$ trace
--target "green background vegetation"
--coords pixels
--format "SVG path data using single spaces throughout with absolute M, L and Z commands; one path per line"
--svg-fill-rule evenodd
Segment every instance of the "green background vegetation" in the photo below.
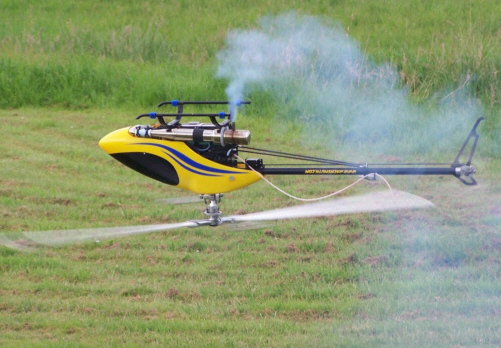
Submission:
M 402 79 L 417 99 L 428 98 L 448 88 L 459 88 L 467 79 L 470 84 L 469 93 L 489 107 L 500 106 L 500 80 L 497 75 L 501 65 L 498 53 L 501 49 L 499 22 L 500 4 L 496 1 L 391 1 L 242 1 L 157 1 L 129 2 L 125 1 L 85 2 L 5 0 L 0 5 L 2 20 L 0 24 L 1 76 L 0 107 L 38 106 L 93 107 L 150 106 L 166 96 L 208 97 L 223 97 L 225 83 L 214 78 L 217 52 L 221 49 L 229 31 L 238 28 L 246 29 L 255 27 L 261 16 L 296 10 L 300 13 L 323 16 L 341 24 L 348 34 L 360 43 L 362 50 L 377 62 L 387 62 L 397 67 Z
M 159 205 L 156 199 L 179 196 L 180 191 L 151 181 L 114 162 L 97 148 L 97 141 L 108 132 L 133 122 L 132 117 L 167 99 L 223 99 L 227 82 L 216 78 L 217 56 L 230 30 L 256 28 L 259 17 L 294 10 L 301 14 L 320 15 L 340 24 L 370 58 L 396 67 L 415 104 L 439 100 L 446 92 L 461 89 L 482 106 L 487 120 L 481 129 L 480 155 L 476 158 L 479 186 L 466 188 L 453 178 L 390 178 L 393 186 L 431 199 L 438 207 L 425 211 L 359 215 L 275 223 L 248 231 L 220 228 L 186 229 L 59 248 L 39 248 L 27 253 L 0 246 L 0 346 L 372 346 L 501 346 L 501 192 L 496 173 L 499 168 L 500 95 L 501 5 L 498 1 L 350 1 L 34 1 L 4 0 L 0 2 L 0 202 L 0 232 L 173 222 L 201 218 L 202 205 Z M 239 126 L 253 131 L 253 145 L 325 156 L 324 139 L 306 145 L 296 136 L 301 130 L 300 115 L 279 123 L 267 117 L 281 108 L 272 97 L 259 92 L 250 96 L 254 104 L 239 121 Z M 288 199 L 260 183 L 227 195 L 220 208 L 228 214 L 265 210 L 292 204 Z M 348 179 L 285 177 L 272 180 L 287 190 L 303 196 L 321 196 L 352 181 Z M 378 189 L 381 183 L 364 183 L 349 194 Z M 457 149 L 443 155 L 449 161 Z

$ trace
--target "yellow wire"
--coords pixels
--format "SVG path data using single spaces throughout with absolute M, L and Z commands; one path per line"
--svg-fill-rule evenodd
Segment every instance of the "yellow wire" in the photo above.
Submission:
M 304 198 L 298 197 L 288 193 L 277 186 L 264 177 L 265 176 L 250 166 L 247 166 L 263 179 L 267 183 L 274 188 L 280 192 L 293 199 L 300 201 L 308 202 L 322 200 L 333 196 L 338 195 L 343 192 L 354 186 L 369 176 L 374 175 L 374 174 L 382 179 L 388 187 L 390 191 L 393 191 L 388 181 L 382 176 L 376 173 L 370 173 L 360 178 L 356 181 L 342 189 L 322 197 L 314 198 Z M 244 163 L 246 162 L 241 158 L 238 155 L 234 154 L 235 157 Z

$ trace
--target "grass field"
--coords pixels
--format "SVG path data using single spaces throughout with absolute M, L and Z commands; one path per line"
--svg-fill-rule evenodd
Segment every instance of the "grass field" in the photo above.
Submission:
M 500 56 L 499 4 L 494 1 L 350 1 L 228 2 L 180 1 L 169 3 L 158 1 L 61 2 L 54 0 L 37 1 L 0 1 L 0 205 L 0 238 L 23 231 L 166 223 L 202 218 L 203 205 L 159 205 L 158 199 L 184 196 L 181 191 L 157 183 L 127 169 L 101 151 L 96 143 L 108 132 L 136 122 L 132 117 L 149 110 L 159 101 L 171 99 L 224 99 L 228 79 L 216 78 L 221 53 L 232 30 L 260 30 L 259 18 L 289 11 L 316 16 L 329 28 L 339 22 L 344 34 L 358 44 L 365 57 L 379 66 L 387 64 L 399 79 L 392 96 L 403 93 L 406 106 L 395 109 L 402 117 L 389 128 L 363 141 L 348 118 L 341 123 L 309 115 L 309 109 L 287 100 L 303 91 L 289 79 L 274 95 L 274 89 L 254 89 L 247 95 L 254 103 L 239 115 L 238 127 L 252 130 L 253 146 L 319 156 L 372 161 L 405 160 L 451 161 L 476 116 L 486 116 L 476 158 L 478 187 L 465 187 L 455 178 L 388 178 L 393 187 L 425 197 L 437 206 L 432 209 L 275 222 L 259 226 L 186 229 L 53 248 L 41 247 L 25 251 L 0 246 L 0 346 L 68 347 L 123 346 L 317 346 L 494 347 L 501 346 L 501 187 L 498 183 L 500 140 Z M 221 206 L 225 214 L 248 213 L 295 204 L 261 182 L 239 191 L 226 194 Z M 352 182 L 353 178 L 272 177 L 273 182 L 296 195 L 312 197 L 327 194 Z M 387 189 L 381 181 L 361 183 L 345 195 Z M 339 107 L 331 114 L 357 110 Z M 364 131 L 379 124 L 374 117 Z
M 501 341 L 499 261 L 501 216 L 500 191 L 491 172 L 500 163 L 480 160 L 479 187 L 465 187 L 453 178 L 417 179 L 393 178 L 389 181 L 397 188 L 411 191 L 432 200 L 438 207 L 426 211 L 368 214 L 273 223 L 250 230 L 219 228 L 184 229 L 155 234 L 56 248 L 39 248 L 33 251 L 19 251 L 0 246 L 1 272 L 0 321 L 2 346 L 115 346 L 119 345 L 234 346 L 497 346 Z M 182 221 L 202 217 L 202 205 L 161 205 L 156 199 L 178 196 L 183 193 L 148 180 L 116 163 L 96 147 L 99 137 L 127 119 L 123 113 L 108 111 L 60 111 L 24 109 L 0 112 L 1 124 L 15 123 L 19 126 L 4 134 L 6 149 L 0 166 L 2 231 L 40 230 Z M 258 211 L 292 204 L 287 198 L 260 183 L 246 189 L 226 195 L 221 208 L 228 214 Z M 351 180 L 291 178 L 272 178 L 285 189 L 301 195 L 316 196 L 342 186 Z M 385 189 L 384 184 L 363 183 L 350 194 Z M 275 139 L 277 147 L 285 147 L 289 137 L 285 132 Z M 257 132 L 256 143 L 264 143 L 266 139 Z

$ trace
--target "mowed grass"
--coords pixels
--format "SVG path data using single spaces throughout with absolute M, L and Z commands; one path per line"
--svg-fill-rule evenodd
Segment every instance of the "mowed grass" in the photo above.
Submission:
M 55 248 L 43 247 L 22 251 L 0 246 L 0 342 L 2 346 L 392 346 L 498 346 L 501 342 L 501 293 L 499 253 L 501 248 L 501 192 L 490 172 L 500 165 L 479 158 L 479 187 L 465 187 L 453 178 L 388 178 L 395 188 L 408 190 L 432 200 L 437 207 L 431 210 L 368 214 L 277 222 L 257 226 L 184 229 Z M 202 218 L 203 205 L 161 205 L 156 199 L 185 195 L 182 191 L 157 183 L 125 168 L 97 147 L 101 135 L 132 122 L 134 116 L 122 111 L 66 111 L 23 109 L 0 112 L 4 138 L 0 168 L 2 232 L 174 222 Z M 261 182 L 248 188 L 227 194 L 220 207 L 227 214 L 258 211 L 295 204 Z M 272 177 L 274 183 L 303 196 L 319 196 L 346 185 L 354 178 L 334 179 L 330 178 Z M 240 116 L 240 127 L 255 129 L 254 146 L 266 145 L 268 121 L 248 113 Z M 286 129 L 274 139 L 275 148 L 317 152 L 317 148 L 304 148 L 304 144 L 290 144 Z M 387 189 L 382 182 L 364 182 L 347 194 Z

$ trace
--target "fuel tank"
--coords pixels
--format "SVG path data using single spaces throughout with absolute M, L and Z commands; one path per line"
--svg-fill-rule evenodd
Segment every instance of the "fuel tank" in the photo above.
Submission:
M 137 137 L 129 132 L 130 126 L 115 131 L 107 135 L 100 140 L 99 145 L 104 151 L 123 164 L 140 173 L 163 183 L 191 191 L 198 194 L 213 194 L 229 192 L 249 185 L 259 180 L 260 176 L 251 170 L 245 168 L 245 164 L 239 164 L 235 167 L 221 164 L 210 160 L 193 151 L 184 141 L 172 141 L 163 139 L 145 138 Z

